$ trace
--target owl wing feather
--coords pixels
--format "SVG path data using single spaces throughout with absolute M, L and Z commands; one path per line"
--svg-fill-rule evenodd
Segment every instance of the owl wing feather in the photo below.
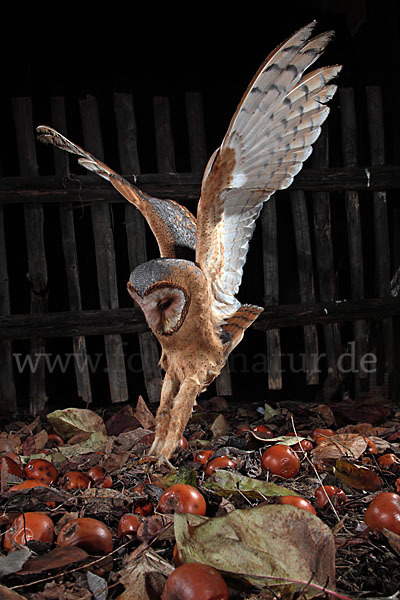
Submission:
M 90 153 L 68 139 L 53 128 L 46 126 L 39 126 L 36 130 L 40 141 L 55 146 L 80 157 L 78 161 L 84 167 L 110 182 L 116 190 L 138 209 L 146 219 L 157 240 L 161 257 L 193 259 L 196 242 L 196 219 L 185 207 L 172 200 L 155 198 L 143 192 Z
M 204 271 L 212 289 L 212 311 L 217 323 L 222 324 L 237 314 L 241 304 L 235 297 L 240 285 L 250 240 L 263 204 L 275 191 L 287 188 L 312 152 L 312 145 L 319 136 L 322 124 L 328 116 L 329 108 L 325 105 L 334 95 L 337 86 L 327 83 L 339 73 L 341 66 L 324 67 L 304 75 L 304 71 L 314 63 L 322 53 L 334 33 L 328 31 L 309 40 L 315 21 L 297 32 L 272 52 L 260 67 L 239 104 L 220 147 L 211 157 L 204 173 L 197 217 L 196 261 Z

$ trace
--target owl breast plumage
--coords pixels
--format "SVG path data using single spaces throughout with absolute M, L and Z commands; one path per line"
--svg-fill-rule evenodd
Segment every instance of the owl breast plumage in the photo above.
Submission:
M 275 191 L 288 188 L 310 154 L 330 109 L 326 105 L 336 92 L 336 85 L 329 83 L 340 71 L 340 66 L 321 67 L 313 71 L 305 72 L 321 55 L 332 36 L 332 32 L 326 32 L 310 38 L 315 21 L 299 30 L 272 52 L 261 65 L 240 102 L 220 146 L 212 155 L 204 172 L 196 219 L 186 208 L 171 200 L 160 200 L 146 194 L 92 155 L 47 125 L 38 127 L 39 139 L 79 156 L 79 163 L 107 180 L 143 214 L 158 242 L 160 257 L 138 266 L 131 274 L 127 285 L 128 291 L 143 312 L 147 322 L 162 347 L 161 364 L 165 372 L 156 424 L 155 438 L 150 453 L 160 459 L 167 459 L 172 455 L 187 424 L 196 398 L 220 372 L 233 348 L 240 342 L 245 331 L 263 311 L 261 307 L 241 304 L 236 297 L 241 282 L 250 240 L 263 205 Z

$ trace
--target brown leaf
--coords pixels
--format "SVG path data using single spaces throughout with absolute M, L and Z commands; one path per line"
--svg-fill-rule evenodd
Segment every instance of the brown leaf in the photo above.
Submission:
M 24 564 L 24 568 L 17 573 L 19 576 L 37 574 L 51 570 L 59 570 L 75 563 L 84 561 L 89 556 L 85 551 L 78 547 L 64 547 L 58 546 L 43 555 L 31 558 Z
M 382 532 L 384 534 L 393 550 L 399 555 L 400 555 L 400 535 L 397 534 L 383 527 Z
M 134 416 L 142 427 L 145 429 L 155 429 L 155 419 L 142 397 L 143 396 L 139 396 L 136 408 L 134 414 Z
M 312 459 L 315 464 L 327 459 L 335 459 L 347 456 L 356 459 L 367 449 L 367 443 L 364 436 L 358 434 L 346 433 L 338 434 L 325 439 L 312 450 Z
M 130 404 L 125 404 L 120 410 L 109 418 L 106 422 L 106 426 L 107 432 L 109 436 L 117 436 L 125 431 L 136 429 L 140 425 L 139 421 L 135 418 L 133 409 Z
M 210 429 L 213 433 L 213 437 L 219 437 L 223 435 L 226 435 L 230 430 L 230 426 L 223 414 L 219 414 L 216 418 L 210 427 Z
M 324 421 L 327 426 L 335 425 L 336 421 L 333 413 L 331 409 L 328 405 L 324 404 L 323 404 L 316 406 L 316 410 L 318 414 L 322 417 Z
M 171 565 L 147 548 L 145 544 L 142 544 L 124 560 L 124 567 L 118 574 L 120 583 L 125 587 L 125 591 L 117 597 L 117 600 L 131 600 L 135 599 L 146 600 L 151 600 L 159 596 L 153 594 L 155 586 L 159 590 L 166 578 L 171 574 L 174 569 Z M 153 573 L 156 579 L 150 578 Z
M 175 534 L 180 556 L 183 562 L 198 562 L 210 565 L 222 572 L 243 580 L 257 587 L 273 587 L 286 597 L 301 588 L 303 598 L 309 598 L 317 593 L 312 586 L 316 584 L 333 588 L 335 584 L 335 555 L 334 538 L 330 528 L 314 515 L 289 505 L 266 505 L 248 509 L 238 509 L 225 516 L 211 519 L 206 519 L 193 515 L 175 514 Z
M 382 487 L 383 483 L 379 476 L 369 469 L 365 467 L 360 467 L 345 460 L 341 459 L 336 461 L 333 471 L 336 477 L 351 487 L 358 489 L 369 491 L 376 491 Z
M 27 456 L 39 453 L 45 446 L 48 439 L 48 435 L 46 430 L 43 429 L 33 436 L 26 438 L 22 445 L 22 451 L 23 455 Z

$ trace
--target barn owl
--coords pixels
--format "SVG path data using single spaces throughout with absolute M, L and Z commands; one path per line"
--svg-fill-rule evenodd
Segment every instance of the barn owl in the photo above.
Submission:
M 149 326 L 161 345 L 162 353 L 160 364 L 165 372 L 156 420 L 155 438 L 149 453 L 160 460 L 168 460 L 177 446 L 191 415 L 196 398 L 218 376 L 230 353 L 241 340 L 246 330 L 257 318 L 264 308 L 240 303 L 236 297 L 241 281 L 250 239 L 263 204 L 275 191 L 287 188 L 312 152 L 312 145 L 318 137 L 330 109 L 325 105 L 333 97 L 337 86 L 329 82 L 339 73 L 341 66 L 335 65 L 304 73 L 319 57 L 332 37 L 332 31 L 310 38 L 315 21 L 295 33 L 269 55 L 258 70 L 239 104 L 220 147 L 212 154 L 204 172 L 196 219 L 187 209 L 171 200 L 162 200 L 149 196 L 84 150 L 48 126 L 39 126 L 37 130 L 40 140 L 77 155 L 81 165 L 105 178 L 144 215 L 158 242 L 160 257 L 137 266 L 130 275 L 127 285 L 128 292 L 141 309 Z

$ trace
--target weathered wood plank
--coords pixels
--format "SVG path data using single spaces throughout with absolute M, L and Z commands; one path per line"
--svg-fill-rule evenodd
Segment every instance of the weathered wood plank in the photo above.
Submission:
M 168 98 L 162 97 L 154 97 L 154 116 L 155 130 L 156 150 L 158 171 L 161 173 L 176 173 L 175 160 L 175 156 L 172 132 L 170 107 Z
M 387 208 L 387 197 L 385 191 L 373 192 L 374 225 L 375 237 L 375 272 L 376 290 L 379 296 L 385 296 L 390 294 L 390 253 Z M 370 86 L 366 88 L 369 130 L 371 163 L 375 165 L 383 165 L 385 161 L 384 125 L 381 89 L 376 86 Z M 391 319 L 384 319 L 381 325 L 383 343 L 382 352 L 384 362 L 383 369 L 383 376 L 387 381 L 392 377 L 393 367 L 393 323 Z
M 349 259 L 349 272 L 351 293 L 353 298 L 357 299 L 364 297 L 364 277 L 363 254 L 360 209 L 358 191 L 346 191 L 345 196 L 345 202 Z M 342 152 L 345 166 L 352 167 L 357 166 L 357 128 L 354 95 L 354 90 L 350 88 L 340 88 L 342 136 Z M 357 375 L 355 381 L 356 394 L 363 391 L 362 379 L 367 380 L 368 374 L 360 367 L 362 358 L 367 352 L 367 334 L 365 321 L 355 321 L 353 327 L 356 353 Z
M 74 311 L 82 309 L 78 261 L 72 203 L 61 203 L 59 209 L 63 250 L 66 269 L 66 275 L 70 308 Z M 73 347 L 74 364 L 78 395 L 87 404 L 92 403 L 92 393 L 90 375 L 88 366 L 86 340 L 83 336 L 74 336 L 72 341 Z M 52 119 L 55 128 L 66 136 L 67 134 L 65 106 L 64 97 L 54 97 L 51 99 Z M 54 157 L 56 174 L 64 178 L 69 175 L 69 155 L 64 152 L 60 152 L 54 149 Z
M 264 280 L 264 301 L 266 305 L 271 305 L 278 304 L 279 298 L 278 259 L 277 236 L 276 194 L 264 204 L 261 214 L 261 220 L 263 236 L 263 258 Z M 282 376 L 281 355 L 280 336 L 278 328 L 269 330 L 266 334 L 267 352 L 268 374 L 268 385 L 270 389 L 277 390 L 282 389 Z
M 303 191 L 297 190 L 290 193 L 292 215 L 294 225 L 298 270 L 300 298 L 301 302 L 315 302 L 315 297 L 313 267 L 312 252 L 311 248 L 310 231 L 305 195 Z M 310 385 L 318 384 L 319 380 L 319 370 L 314 357 L 318 355 L 318 335 L 316 326 L 313 324 L 304 326 L 305 367 L 306 377 L 306 383 Z
M 30 176 L 12 177 L 4 177 L 0 179 L 0 204 L 17 203 L 52 203 L 65 201 L 80 203 L 85 202 L 108 203 L 125 201 L 117 191 L 107 182 L 95 175 L 89 174 L 83 177 L 74 174 L 73 178 L 63 181 L 60 177 L 50 176 L 34 177 Z M 329 192 L 350 190 L 359 191 L 380 191 L 400 189 L 400 166 L 379 165 L 375 166 L 344 168 L 304 168 L 295 178 L 290 190 L 319 191 Z M 201 175 L 189 173 L 139 174 L 135 180 L 136 185 L 148 194 L 163 198 L 171 198 L 177 200 L 198 200 L 201 186 Z M 128 172 L 127 178 L 133 180 Z
M 0 345 L 0 410 L 2 415 L 8 412 L 15 412 L 17 408 L 17 403 L 12 360 L 12 344 L 11 340 L 1 340 Z M 8 316 L 10 312 L 9 282 L 8 277 L 7 254 L 5 240 L 4 209 L 0 206 L 0 316 Z
M 49 337 L 67 337 L 79 335 L 105 335 L 111 333 L 141 333 L 149 330 L 142 314 L 137 311 L 132 307 L 101 310 L 90 310 L 37 314 L 33 315 L 29 314 L 11 315 L 6 317 L 0 316 L 0 339 L 28 339 L 39 335 L 44 338 Z M 334 322 L 349 322 L 359 319 L 368 319 L 378 322 L 388 317 L 400 315 L 400 297 L 386 297 L 326 302 L 267 306 L 252 327 L 258 330 L 267 330 L 286 327 L 299 327 L 313 323 L 322 325 Z
M 314 213 L 314 232 L 319 289 L 321 301 L 334 301 L 336 297 L 336 286 L 331 231 L 330 198 L 328 192 L 322 191 L 313 193 Z M 328 370 L 328 378 L 339 379 L 338 365 L 337 361 L 341 351 L 340 332 L 338 323 L 324 326 L 324 333 Z M 313 167 L 326 168 L 329 162 L 328 133 L 326 125 L 315 145 L 313 153 Z
M 45 251 L 43 223 L 44 219 L 42 204 L 25 204 L 24 210 L 28 260 L 28 272 L 27 276 L 31 285 L 31 314 L 45 313 L 47 305 L 47 267 Z M 32 113 L 32 106 L 30 98 L 21 97 L 13 99 L 13 111 L 17 134 L 18 153 L 20 174 L 24 177 L 37 176 L 38 172 Z M 38 368 L 30 372 L 30 389 L 29 394 L 31 415 L 35 415 L 44 409 L 47 399 L 45 381 L 45 363 L 44 359 L 45 345 L 41 338 L 31 339 L 31 346 L 30 350 L 31 356 L 34 362 L 38 356 Z
M 11 315 L 7 317 L 0 316 L 0 339 L 28 339 L 39 334 L 43 337 L 68 337 L 76 335 L 105 335 L 109 333 L 140 333 L 149 330 L 142 314 L 133 308 L 113 308 L 106 310 L 90 310 L 59 312 L 55 313 Z M 334 302 L 326 302 L 295 304 L 283 304 L 267 306 L 252 326 L 256 329 L 263 331 L 284 327 L 300 327 L 313 323 L 322 324 L 337 322 L 353 321 L 357 319 L 370 319 L 378 322 L 385 318 L 400 315 L 400 298 L 390 296 L 382 298 L 362 298 L 358 300 L 338 300 Z
M 91 209 L 93 230 L 95 246 L 100 305 L 102 309 L 117 308 L 119 304 L 116 274 L 114 244 L 109 205 L 103 204 L 94 204 Z M 104 337 L 111 402 L 122 402 L 128 399 L 128 392 L 122 340 L 120 334 L 111 334 Z M 84 142 L 87 149 L 102 160 L 103 152 L 98 107 L 94 97 L 88 96 L 80 101 Z
M 208 159 L 203 108 L 202 95 L 196 92 L 187 92 L 185 96 L 187 125 L 188 130 L 189 150 L 189 154 L 192 173 L 202 175 L 204 171 Z
M 137 176 L 140 172 L 140 167 L 137 149 L 137 134 L 132 95 L 124 93 L 115 93 L 114 98 L 114 108 L 116 120 L 119 152 L 121 169 L 124 173 L 133 173 Z M 159 401 L 162 383 L 162 374 L 159 365 L 159 352 L 157 343 L 153 335 L 148 332 L 139 333 L 139 341 L 144 379 L 148 397 L 151 402 Z M 144 263 L 147 259 L 145 221 L 140 212 L 133 206 L 126 202 L 125 209 L 125 218 L 127 237 L 128 253 L 130 269 L 132 270 L 139 264 Z

